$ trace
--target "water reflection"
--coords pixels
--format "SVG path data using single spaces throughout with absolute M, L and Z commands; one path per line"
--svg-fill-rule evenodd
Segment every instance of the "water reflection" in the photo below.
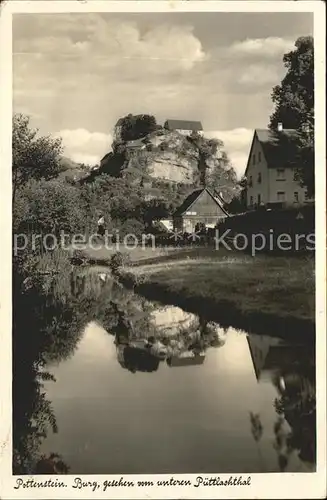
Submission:
M 147 316 L 145 329 L 143 320 L 141 330 L 139 325 L 135 326 L 132 320 L 115 303 L 112 309 L 116 311 L 118 319 L 117 323 L 111 331 L 115 336 L 115 343 L 117 347 L 117 358 L 121 366 L 134 373 L 138 371 L 143 372 L 152 372 L 158 370 L 161 361 L 166 361 L 167 365 L 171 367 L 203 364 L 205 357 L 205 352 L 208 347 L 222 347 L 225 343 L 227 330 L 212 322 L 208 322 L 204 318 L 188 313 L 177 307 L 171 306 L 157 306 L 153 311 L 153 304 L 146 307 L 142 302 L 142 310 Z M 134 296 L 134 306 L 142 299 Z
M 291 454 L 296 450 L 300 459 L 310 464 L 315 464 L 316 456 L 316 402 L 315 371 L 315 356 L 314 343 L 306 345 L 283 342 L 283 340 L 260 336 L 248 336 L 247 339 L 257 381 L 261 383 L 268 376 L 277 391 L 277 396 L 274 401 L 274 405 L 277 416 L 274 426 L 274 448 L 277 454 L 279 467 L 282 472 L 286 470 Z M 260 439 L 263 431 L 259 415 L 254 416 L 251 412 L 250 416 L 252 432 L 256 441 Z
M 123 473 L 206 472 L 214 470 L 221 472 L 243 472 L 300 470 L 300 462 L 315 463 L 315 409 L 314 346 L 287 344 L 278 339 L 241 334 L 173 306 L 164 306 L 146 301 L 97 271 L 92 274 L 79 273 L 68 276 L 65 283 L 53 281 L 46 290 L 34 285 L 25 290 L 20 282 L 16 288 L 14 319 L 14 473 Z M 33 341 L 26 342 L 26 326 L 33 337 Z M 109 447 L 115 459 L 108 461 Z M 295 450 L 299 462 L 294 461 Z M 139 459 L 141 451 L 145 458 Z
M 33 279 L 13 268 L 13 329 L 12 333 L 13 357 L 13 471 L 17 474 L 46 473 L 50 470 L 54 473 L 65 473 L 70 469 L 59 456 L 51 451 L 47 456 L 39 454 L 39 448 L 49 432 L 57 433 L 58 429 L 55 415 L 51 401 L 47 397 L 44 385 L 47 381 L 56 381 L 47 368 L 48 363 L 59 363 L 72 357 L 80 340 L 84 326 L 96 313 L 97 302 L 102 292 L 98 279 L 94 277 L 85 278 L 77 273 L 64 276 L 34 276 Z

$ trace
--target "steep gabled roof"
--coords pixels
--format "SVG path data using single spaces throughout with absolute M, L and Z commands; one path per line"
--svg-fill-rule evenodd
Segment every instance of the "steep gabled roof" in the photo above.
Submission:
M 182 205 L 178 208 L 177 209 L 173 215 L 174 217 L 181 216 L 187 211 L 188 211 L 195 202 L 201 195 L 205 190 L 217 205 L 218 205 L 225 214 L 228 215 L 227 211 L 224 208 L 224 202 L 221 197 L 217 194 L 213 194 L 208 188 L 202 188 L 194 191 L 183 201 Z
M 203 129 L 202 125 L 200 121 L 195 121 L 179 120 L 169 119 L 165 122 L 164 126 L 166 129 L 173 130 L 179 129 L 183 130 L 202 131 Z
M 248 159 L 245 175 L 246 175 L 249 167 L 252 156 L 252 149 L 256 138 L 260 143 L 269 169 L 281 166 L 293 166 L 295 162 L 296 147 L 294 141 L 297 135 L 297 131 L 294 129 L 284 129 L 281 131 L 275 131 L 268 129 L 255 129 Z

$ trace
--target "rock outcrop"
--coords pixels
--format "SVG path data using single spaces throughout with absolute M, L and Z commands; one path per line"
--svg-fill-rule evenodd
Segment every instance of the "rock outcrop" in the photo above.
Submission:
M 185 136 L 175 131 L 170 131 L 162 129 L 154 132 L 136 141 L 122 142 L 113 144 L 113 152 L 109 153 L 101 160 L 100 167 L 96 172 L 96 175 L 106 173 L 110 175 L 123 177 L 129 175 L 133 175 L 145 181 L 158 180 L 168 181 L 174 183 L 192 184 L 197 181 L 199 174 L 198 169 L 199 157 L 199 153 L 195 145 Z
M 230 201 L 231 195 L 235 190 L 236 176 L 229 163 L 227 156 L 222 150 L 222 143 L 199 136 L 188 136 L 173 130 L 159 129 L 143 137 L 132 141 L 114 141 L 112 145 L 112 151 L 103 157 L 98 168 L 94 168 L 91 173 L 84 177 L 81 182 L 90 182 L 99 175 L 104 174 L 127 179 L 130 183 L 144 187 L 147 194 L 145 198 L 166 198 L 162 191 L 167 185 L 171 188 L 191 190 L 196 186 L 201 186 L 205 183 L 219 190 L 226 202 Z M 151 192 L 159 187 L 159 193 Z M 183 193 L 184 197 L 189 193 Z M 173 196 L 169 195 L 170 201 Z

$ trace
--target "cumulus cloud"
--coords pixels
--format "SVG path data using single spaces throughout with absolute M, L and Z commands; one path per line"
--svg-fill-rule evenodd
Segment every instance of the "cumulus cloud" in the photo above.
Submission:
M 259 64 L 251 64 L 243 68 L 239 73 L 237 80 L 239 84 L 243 85 L 247 85 L 264 86 L 269 84 L 272 85 L 278 83 L 280 80 L 279 67 L 275 65 L 270 65 L 263 62 Z
M 217 138 L 224 142 L 224 148 L 227 153 L 239 179 L 244 173 L 253 136 L 253 130 L 245 128 L 235 128 L 237 129 L 227 130 L 209 131 L 205 132 L 205 136 L 209 138 Z
M 89 24 L 89 30 L 85 39 L 81 40 L 73 40 L 70 36 L 60 33 L 18 39 L 14 41 L 14 54 L 19 55 L 27 54 L 52 56 L 54 60 L 60 57 L 70 57 L 77 58 L 89 56 L 88 64 L 101 60 L 102 67 L 121 65 L 124 59 L 139 61 L 156 61 L 160 63 L 157 67 L 161 72 L 163 68 L 166 72 L 177 68 L 189 70 L 197 63 L 203 61 L 206 57 L 200 40 L 194 35 L 192 26 L 182 25 L 158 25 L 142 33 L 136 22 L 128 21 L 106 20 L 100 16 L 93 19 L 93 23 Z
M 198 62 L 205 60 L 205 54 L 200 40 L 194 35 L 192 26 L 182 25 L 170 25 L 160 24 L 142 33 L 137 23 L 129 21 L 106 21 L 102 18 L 99 18 L 97 28 L 89 38 L 90 49 L 101 48 L 102 52 L 107 55 L 112 54 L 118 59 L 131 59 L 153 61 L 158 61 L 165 66 L 166 71 L 177 66 L 187 70 L 192 68 Z M 109 59 L 108 63 L 113 63 Z
M 241 41 L 234 42 L 229 49 L 229 53 L 236 55 L 249 56 L 270 57 L 274 57 L 282 55 L 287 52 L 295 48 L 294 43 L 294 39 L 292 40 L 286 38 L 276 37 L 268 37 L 266 38 L 261 38 L 253 39 L 249 38 L 245 40 Z
M 98 132 L 91 132 L 85 129 L 77 129 L 73 130 L 65 129 L 60 131 L 55 135 L 62 138 L 64 149 L 64 154 L 77 162 L 93 165 L 97 164 L 104 155 L 111 149 L 112 139 L 112 135 Z
M 303 32 L 302 21 L 294 18 L 291 30 L 272 20 L 270 15 L 254 16 L 253 21 L 241 24 L 235 36 L 235 17 L 211 13 L 200 15 L 169 14 L 101 13 L 53 14 L 17 15 L 13 21 L 14 77 L 14 110 L 28 109 L 41 133 L 64 132 L 69 155 L 81 161 L 81 155 L 94 163 L 109 150 L 111 139 L 109 135 L 118 118 L 127 114 L 149 113 L 154 115 L 161 124 L 168 118 L 199 119 L 207 130 L 231 130 L 239 126 L 255 127 L 266 123 L 271 112 L 271 88 L 280 82 L 284 72 L 282 54 L 293 47 L 294 31 Z M 240 150 L 234 150 L 229 153 L 236 166 L 243 163 Z M 108 138 L 105 147 L 97 135 L 86 140 L 86 134 L 92 135 L 93 130 Z M 217 26 L 213 22 L 208 29 L 205 16 L 217 17 Z M 301 14 L 303 22 L 308 23 L 306 14 Z M 81 135 L 76 144 L 72 142 L 77 134 Z M 219 30 L 213 33 L 213 26 Z

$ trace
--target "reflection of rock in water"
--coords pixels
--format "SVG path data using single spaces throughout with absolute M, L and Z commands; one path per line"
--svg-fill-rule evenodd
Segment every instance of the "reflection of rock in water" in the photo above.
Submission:
M 151 323 L 154 325 L 155 329 L 158 334 L 168 336 L 172 336 L 177 334 L 181 331 L 188 331 L 192 329 L 194 322 L 198 326 L 198 318 L 193 314 L 185 311 L 178 307 L 172 306 L 165 306 L 163 307 L 159 307 L 151 313 L 150 318 Z
M 213 322 L 209 322 L 204 318 L 199 317 L 199 327 L 201 332 L 202 338 L 207 338 L 206 343 L 212 347 L 222 347 L 226 343 L 227 335 L 227 328 L 221 328 L 217 323 Z
M 160 360 L 144 349 L 136 348 L 138 347 L 124 346 L 120 345 L 117 350 L 117 354 L 118 360 L 122 367 L 127 369 L 133 373 L 138 371 L 143 372 L 152 372 L 157 370 L 159 366 Z

